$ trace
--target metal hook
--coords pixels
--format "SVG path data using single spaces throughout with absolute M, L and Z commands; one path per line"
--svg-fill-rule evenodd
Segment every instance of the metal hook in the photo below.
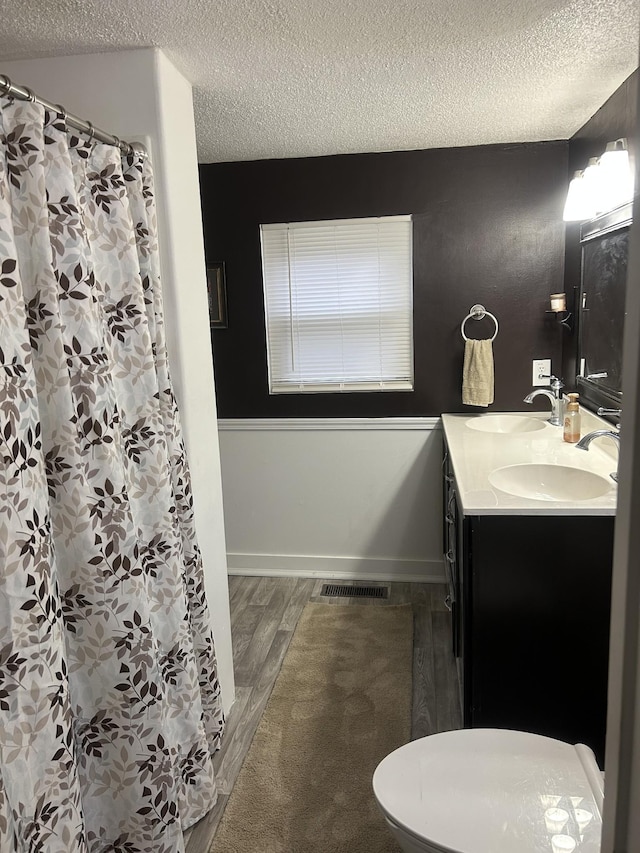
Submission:
M 86 124 L 87 124 L 89 128 L 88 132 L 89 136 L 88 141 L 90 142 L 93 140 L 95 131 L 94 132 L 94 127 L 91 121 L 87 121 Z

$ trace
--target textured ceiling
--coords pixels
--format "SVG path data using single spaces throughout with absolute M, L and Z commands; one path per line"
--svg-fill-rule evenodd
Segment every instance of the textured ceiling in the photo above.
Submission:
M 179 0 L 0 0 L 0 58 L 7 60 L 157 46 L 193 84 L 200 162 L 307 156 L 569 138 L 637 66 L 640 0 Z M 55 92 L 41 94 L 55 100 Z

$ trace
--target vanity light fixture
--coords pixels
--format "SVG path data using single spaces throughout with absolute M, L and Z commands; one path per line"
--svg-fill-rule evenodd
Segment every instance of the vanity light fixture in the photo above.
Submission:
M 604 187 L 603 173 L 599 164 L 599 158 L 595 157 L 590 157 L 583 176 L 585 188 L 585 192 L 589 202 L 596 214 L 600 213 L 603 209 Z
M 630 169 L 629 157 L 626 140 L 622 138 L 608 143 L 605 151 L 599 161 L 599 169 L 601 173 L 602 212 L 610 210 L 632 200 L 634 188 L 633 174 Z
M 596 214 L 595 204 L 594 199 L 589 195 L 587 182 L 584 177 L 585 173 L 582 169 L 575 172 L 570 184 L 563 213 L 563 221 L 582 221 L 593 218 Z
M 564 221 L 583 221 L 594 218 L 597 214 L 607 212 L 633 199 L 634 185 L 633 175 L 630 167 L 626 138 L 620 138 L 607 144 L 606 149 L 600 158 L 591 157 L 584 171 L 576 171 L 570 183 L 563 214 Z

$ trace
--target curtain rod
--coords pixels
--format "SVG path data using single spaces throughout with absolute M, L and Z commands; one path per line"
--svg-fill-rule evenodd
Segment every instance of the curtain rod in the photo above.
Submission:
M 58 104 L 54 104 L 35 94 L 27 87 L 14 84 L 7 75 L 0 74 L 0 97 L 12 97 L 37 103 L 49 110 L 62 114 L 66 124 L 84 133 L 89 134 L 90 138 L 118 147 L 124 155 L 136 153 L 142 156 L 147 156 L 147 151 L 141 143 L 135 142 L 131 144 L 120 140 L 117 136 L 108 133 L 96 127 L 92 123 L 67 112 L 65 108 Z

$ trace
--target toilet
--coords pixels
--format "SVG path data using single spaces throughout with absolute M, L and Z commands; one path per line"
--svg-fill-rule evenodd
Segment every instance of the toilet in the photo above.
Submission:
M 571 853 L 579 847 L 578 853 L 596 853 L 600 850 L 603 780 L 593 752 L 585 745 L 572 745 L 544 736 L 518 731 L 491 729 L 467 729 L 431 735 L 406 744 L 385 757 L 374 772 L 373 783 L 375 797 L 391 831 L 404 853 Z

